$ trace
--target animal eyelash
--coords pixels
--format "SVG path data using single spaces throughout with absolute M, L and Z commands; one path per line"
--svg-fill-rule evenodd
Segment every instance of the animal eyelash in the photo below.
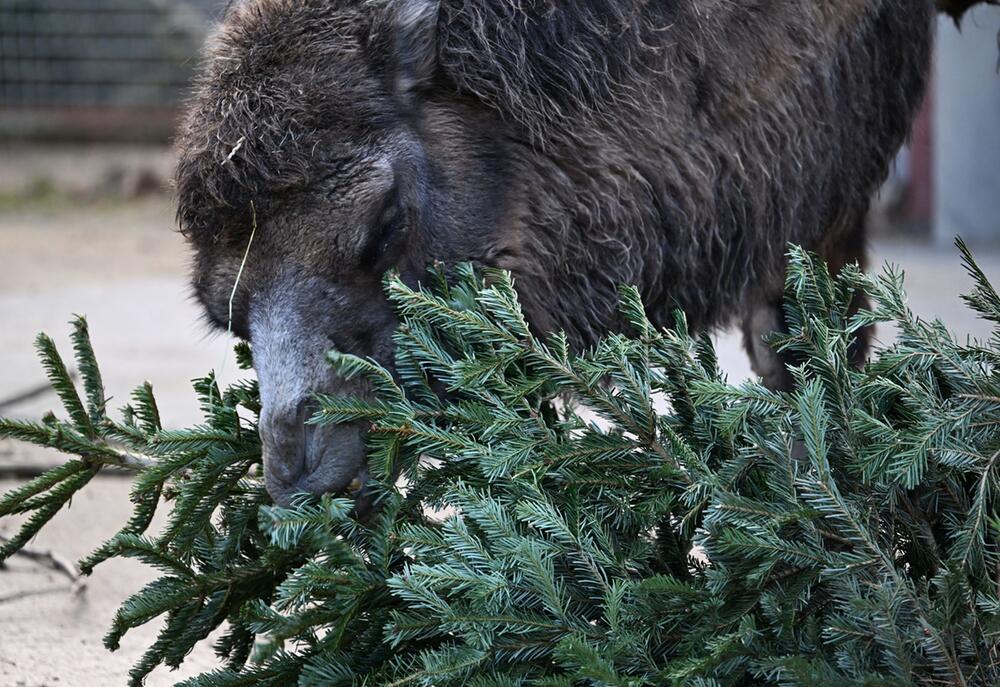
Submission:
M 390 213 L 386 219 L 380 222 L 378 244 L 378 254 L 380 258 L 387 252 L 393 239 L 400 233 L 403 228 L 405 216 L 402 208 L 397 206 L 394 212 Z
M 393 194 L 392 199 L 386 206 L 380 214 L 371 237 L 362 254 L 362 263 L 368 267 L 375 267 L 388 251 L 394 238 L 398 235 L 403 228 L 405 221 L 405 212 L 397 196 Z
M 384 209 L 379 218 L 377 225 L 381 231 L 398 223 L 402 216 L 402 209 L 398 202 L 393 202 Z

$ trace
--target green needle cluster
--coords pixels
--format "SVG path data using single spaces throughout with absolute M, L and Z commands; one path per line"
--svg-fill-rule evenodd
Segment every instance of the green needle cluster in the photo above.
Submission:
M 110 557 L 136 557 L 157 570 L 160 577 L 125 600 L 104 643 L 113 651 L 126 631 L 148 622 L 164 622 L 158 638 L 131 673 L 135 685 L 159 665 L 178 666 L 195 645 L 213 635 L 221 668 L 185 684 L 202 687 L 245 685 L 483 687 L 650 686 L 993 686 L 1000 680 L 1000 298 L 961 244 L 975 288 L 965 301 L 999 328 L 987 342 L 958 342 L 941 323 L 919 320 L 907 307 L 901 272 L 889 268 L 874 277 L 849 266 L 834 278 L 811 254 L 791 248 L 785 311 L 789 331 L 772 341 L 798 361 L 795 392 L 773 392 L 754 381 L 727 383 L 708 338 L 691 334 L 681 313 L 669 330 L 653 327 L 634 288 L 621 289 L 622 331 L 585 352 L 571 350 L 562 335 L 539 336 L 525 323 L 509 273 L 468 267 L 436 268 L 417 290 L 390 275 L 385 289 L 400 317 L 395 375 L 367 360 L 332 352 L 330 361 L 342 375 L 366 378 L 372 391 L 366 398 L 323 397 L 313 423 L 368 422 L 369 467 L 379 507 L 367 521 L 355 520 L 350 499 L 302 496 L 291 509 L 274 507 L 263 489 L 255 421 L 261 406 L 255 382 L 220 390 L 211 376 L 195 383 L 205 423 L 183 431 L 163 430 L 150 387 L 141 387 L 117 420 L 111 418 L 84 320 L 75 321 L 73 339 L 82 395 L 49 338 L 39 338 L 39 354 L 66 412 L 35 423 L 0 420 L 0 435 L 60 450 L 77 458 L 2 497 L 0 516 L 24 515 L 22 530 L 0 550 L 0 561 L 16 552 L 103 469 L 134 469 L 134 514 L 117 535 L 80 564 L 85 573 Z M 860 327 L 895 322 L 899 339 L 860 371 L 849 364 L 848 345 Z M 872 310 L 851 312 L 858 291 L 870 296 Z M 166 527 L 150 532 L 153 513 L 168 508 Z M 251 350 L 238 347 L 243 367 L 251 365 Z

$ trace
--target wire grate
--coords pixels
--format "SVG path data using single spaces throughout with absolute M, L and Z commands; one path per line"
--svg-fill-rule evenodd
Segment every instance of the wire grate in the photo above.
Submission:
M 143 109 L 174 110 L 183 96 L 213 18 L 219 14 L 226 0 L 0 0 L 0 113 L 24 115 L 32 111 L 84 110 L 88 112 L 107 110 L 118 112 Z

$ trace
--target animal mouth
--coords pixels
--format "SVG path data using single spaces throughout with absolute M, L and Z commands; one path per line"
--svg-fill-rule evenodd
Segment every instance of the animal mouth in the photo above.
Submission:
M 290 506 L 298 494 L 307 493 L 319 496 L 325 494 L 346 495 L 363 501 L 369 492 L 367 488 L 368 475 L 365 463 L 364 428 L 358 424 L 336 425 L 313 424 L 303 421 L 292 437 L 274 437 L 262 433 L 262 439 L 266 487 L 273 500 L 280 506 Z

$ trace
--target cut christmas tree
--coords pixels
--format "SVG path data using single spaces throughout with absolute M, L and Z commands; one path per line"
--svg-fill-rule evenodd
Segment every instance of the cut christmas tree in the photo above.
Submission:
M 724 379 L 708 337 L 691 335 L 681 314 L 669 331 L 653 328 L 634 289 L 622 289 L 622 311 L 631 331 L 609 336 L 591 351 L 572 351 L 562 336 L 538 337 L 525 324 L 509 274 L 463 267 L 435 270 L 419 290 L 389 276 L 385 288 L 400 317 L 395 375 L 368 361 L 332 352 L 329 360 L 343 375 L 366 377 L 373 392 L 366 399 L 323 397 L 314 423 L 366 422 L 376 513 L 358 521 L 349 498 L 303 496 L 292 509 L 272 506 L 263 488 L 255 420 L 261 404 L 253 381 L 220 390 L 211 376 L 196 383 L 205 424 L 182 431 L 162 429 L 151 389 L 143 386 L 116 420 L 110 415 L 84 321 L 75 322 L 74 344 L 83 390 L 77 389 L 49 338 L 39 338 L 39 352 L 66 414 L 31 423 L 0 419 L 0 433 L 79 457 L 0 498 L 0 516 L 26 516 L 20 532 L 0 550 L 0 560 L 13 554 L 102 469 L 134 469 L 134 515 L 121 532 L 80 564 L 85 573 L 110 557 L 136 557 L 158 570 L 161 577 L 125 600 L 104 643 L 111 650 L 132 627 L 163 620 L 162 632 L 131 674 L 135 685 L 159 665 L 174 666 L 218 629 L 219 671 L 187 682 L 198 686 L 275 685 L 571 686 L 918 685 L 1000 685 L 1000 373 L 1000 330 L 987 342 L 958 343 L 939 322 L 925 322 L 908 311 L 899 271 L 869 276 L 850 266 L 834 279 L 814 257 L 792 248 L 787 283 L 787 333 L 772 342 L 798 360 L 794 393 L 772 392 L 753 380 L 733 386 Z M 896 322 L 899 338 L 861 371 L 848 364 L 852 334 L 876 322 Z M 968 305 L 1000 327 L 1000 297 L 961 246 L 976 285 Z M 857 291 L 869 294 L 872 311 L 851 312 Z M 149 531 L 156 509 L 170 510 L 164 530 Z M 251 350 L 238 347 L 242 364 L 250 366 Z

